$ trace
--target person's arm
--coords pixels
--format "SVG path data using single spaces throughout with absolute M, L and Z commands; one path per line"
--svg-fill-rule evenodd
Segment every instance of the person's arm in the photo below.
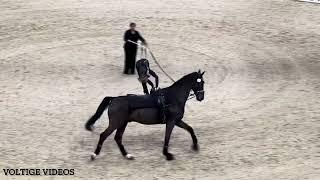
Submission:
M 153 76 L 155 78 L 156 86 L 154 87 L 158 88 L 159 83 L 159 79 L 156 73 L 150 69 L 149 72 L 149 74 Z
M 146 44 L 146 40 L 142 37 L 138 31 L 137 30 L 138 39 L 144 44 Z
M 129 38 L 129 34 L 127 30 L 124 34 L 124 40 L 126 43 Z

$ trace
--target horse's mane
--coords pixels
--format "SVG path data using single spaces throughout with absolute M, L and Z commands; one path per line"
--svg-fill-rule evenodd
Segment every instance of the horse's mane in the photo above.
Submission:
M 188 74 L 184 76 L 177 81 L 173 84 L 170 86 L 170 87 L 178 85 L 184 84 L 189 81 L 191 81 L 196 78 L 198 74 L 197 72 L 193 72 L 193 73 Z

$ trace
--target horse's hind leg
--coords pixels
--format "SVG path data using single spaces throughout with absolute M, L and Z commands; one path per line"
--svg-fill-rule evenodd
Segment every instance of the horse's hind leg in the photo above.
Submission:
M 177 126 L 186 130 L 189 132 L 192 138 L 193 142 L 193 147 L 192 145 L 193 150 L 197 151 L 199 150 L 198 141 L 193 129 L 193 128 L 186 123 L 181 120 L 177 122 L 176 123 Z
M 100 134 L 99 142 L 98 143 L 95 151 L 91 157 L 91 158 L 93 161 L 98 154 L 99 156 L 103 143 L 110 134 L 112 134 L 115 129 L 116 128 L 114 128 L 109 125 L 109 126 L 105 131 Z
M 123 126 L 117 129 L 116 134 L 114 138 L 114 139 L 116 142 L 120 150 L 122 155 L 126 158 L 130 160 L 134 159 L 134 157 L 130 154 L 128 154 L 124 147 L 124 145 L 122 143 L 122 137 L 124 132 L 127 125 L 127 124 L 126 122 Z

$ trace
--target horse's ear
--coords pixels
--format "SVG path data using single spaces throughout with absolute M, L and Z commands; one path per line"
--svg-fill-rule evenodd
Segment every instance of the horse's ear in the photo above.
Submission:
M 201 74 L 201 70 L 199 68 L 198 73 L 199 74 Z
M 203 71 L 201 74 L 202 77 L 206 71 Z

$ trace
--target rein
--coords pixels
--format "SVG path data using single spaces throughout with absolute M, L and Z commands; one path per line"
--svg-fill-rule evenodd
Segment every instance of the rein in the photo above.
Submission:
M 152 58 L 163 73 L 173 82 L 175 82 L 175 80 L 162 68 L 160 64 L 155 57 L 150 49 L 150 48 L 147 47 L 142 45 L 130 40 L 127 41 L 134 44 L 135 44 L 141 47 L 142 49 L 147 50 L 148 50 Z M 145 54 L 147 54 L 147 53 L 145 50 Z
M 189 100 L 195 98 L 195 94 L 194 93 L 190 93 L 192 94 L 189 94 L 189 96 L 187 100 Z

